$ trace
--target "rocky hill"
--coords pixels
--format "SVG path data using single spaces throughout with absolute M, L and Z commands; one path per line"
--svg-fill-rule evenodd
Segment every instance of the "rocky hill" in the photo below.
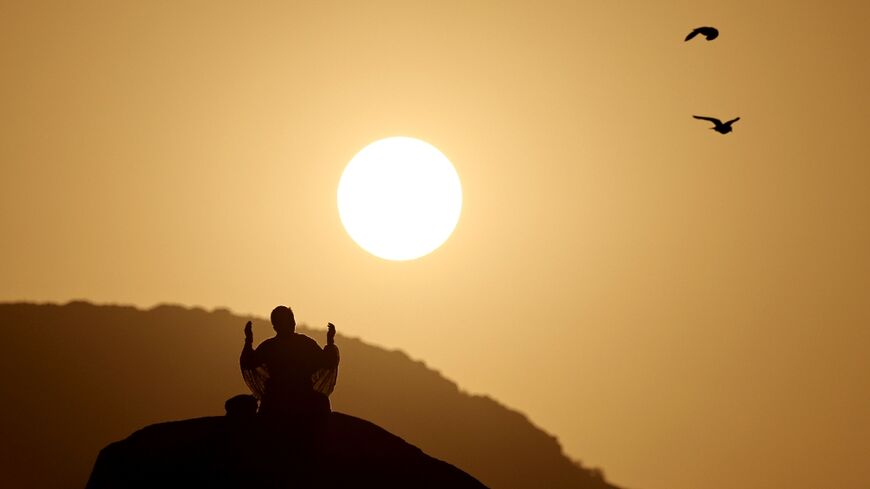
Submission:
M 428 456 L 419 449 L 373 424 L 351 416 L 333 412 L 315 432 L 307 426 L 276 426 L 260 416 L 239 416 L 209 417 L 152 425 L 136 432 L 124 440 L 110 444 L 100 452 L 86 489 L 210 488 L 245 489 L 287 488 L 326 489 L 377 487 L 476 489 L 486 489 L 479 481 L 451 465 Z

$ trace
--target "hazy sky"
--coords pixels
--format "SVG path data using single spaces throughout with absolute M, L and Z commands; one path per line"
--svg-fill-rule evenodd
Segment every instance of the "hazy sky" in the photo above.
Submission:
M 866 488 L 870 482 L 870 147 L 865 134 L 870 114 L 870 45 L 865 32 L 870 3 L 786 1 L 438 1 L 294 2 L 160 1 L 52 2 L 0 0 L 0 300 L 66 301 L 74 298 L 146 306 L 167 302 L 267 315 L 276 303 L 292 305 L 300 320 L 319 327 L 332 320 L 342 333 L 410 353 L 472 392 L 492 395 L 560 438 L 569 454 L 600 468 L 616 483 L 639 489 Z M 338 180 L 347 161 L 368 142 L 396 134 L 426 139 L 452 160 L 462 180 L 465 207 L 454 235 L 440 250 L 418 261 L 395 263 L 375 258 L 358 248 L 342 229 L 335 203 Z M 732 134 L 720 136 L 692 114 L 742 118 Z M 686 32 L 701 24 L 720 27 L 719 40 L 682 42 Z

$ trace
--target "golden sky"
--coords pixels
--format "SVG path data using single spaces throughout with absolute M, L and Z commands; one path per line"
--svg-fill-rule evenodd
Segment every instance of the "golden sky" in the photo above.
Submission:
M 148 306 L 164 301 L 266 315 L 278 302 L 294 306 L 299 320 L 319 327 L 332 320 L 343 333 L 411 353 L 473 393 L 485 393 L 524 413 L 563 442 L 567 453 L 603 470 L 616 483 L 639 489 L 866 488 L 870 480 L 870 354 L 870 150 L 865 133 L 870 112 L 870 46 L 865 31 L 870 2 L 748 1 L 381 1 L 351 2 L 105 1 L 53 2 L 0 0 L 0 277 L 0 300 L 66 301 L 74 298 Z M 442 248 L 421 260 L 397 263 L 377 259 L 358 248 L 340 226 L 335 199 L 340 172 L 357 151 L 376 139 L 397 135 L 417 137 L 437 146 L 454 164 L 463 182 L 464 206 L 457 230 Z M 728 136 L 718 135 L 691 114 L 741 119 Z M 682 42 L 686 32 L 701 24 L 720 27 L 719 40 Z

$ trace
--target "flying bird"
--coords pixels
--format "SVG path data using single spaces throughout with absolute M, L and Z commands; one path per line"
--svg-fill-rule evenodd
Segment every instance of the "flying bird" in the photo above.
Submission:
M 717 38 L 719 34 L 719 32 L 716 28 L 712 27 L 698 27 L 691 32 L 686 36 L 685 41 L 689 41 L 699 34 L 703 35 L 707 41 L 711 41 Z
M 716 118 L 693 115 L 694 118 L 711 122 L 714 124 L 714 127 L 709 128 L 721 134 L 726 134 L 733 131 L 732 124 L 736 122 L 741 119 L 738 117 L 723 123 L 722 121 Z

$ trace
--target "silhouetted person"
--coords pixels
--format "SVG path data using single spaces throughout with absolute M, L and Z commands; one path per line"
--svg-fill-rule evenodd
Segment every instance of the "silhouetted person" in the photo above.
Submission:
M 693 115 L 694 118 L 711 122 L 715 125 L 711 129 L 722 134 L 726 134 L 732 132 L 732 124 L 740 120 L 739 116 L 736 118 L 723 123 L 722 121 L 716 118 Z
M 708 27 L 699 27 L 695 29 L 686 36 L 685 41 L 688 41 L 700 34 L 704 36 L 708 42 L 718 38 L 719 32 L 716 28 L 707 26 Z
M 250 320 L 245 327 L 245 343 L 239 360 L 243 376 L 255 397 L 260 399 L 260 413 L 269 416 L 281 416 L 289 418 L 307 417 L 324 415 L 330 411 L 328 396 L 332 391 L 336 381 L 340 354 L 334 343 L 335 325 L 328 323 L 327 344 L 322 350 L 316 341 L 304 335 L 295 333 L 295 319 L 291 309 L 280 305 L 271 312 L 271 320 L 276 336 L 262 342 L 255 350 L 252 345 L 253 337 Z

